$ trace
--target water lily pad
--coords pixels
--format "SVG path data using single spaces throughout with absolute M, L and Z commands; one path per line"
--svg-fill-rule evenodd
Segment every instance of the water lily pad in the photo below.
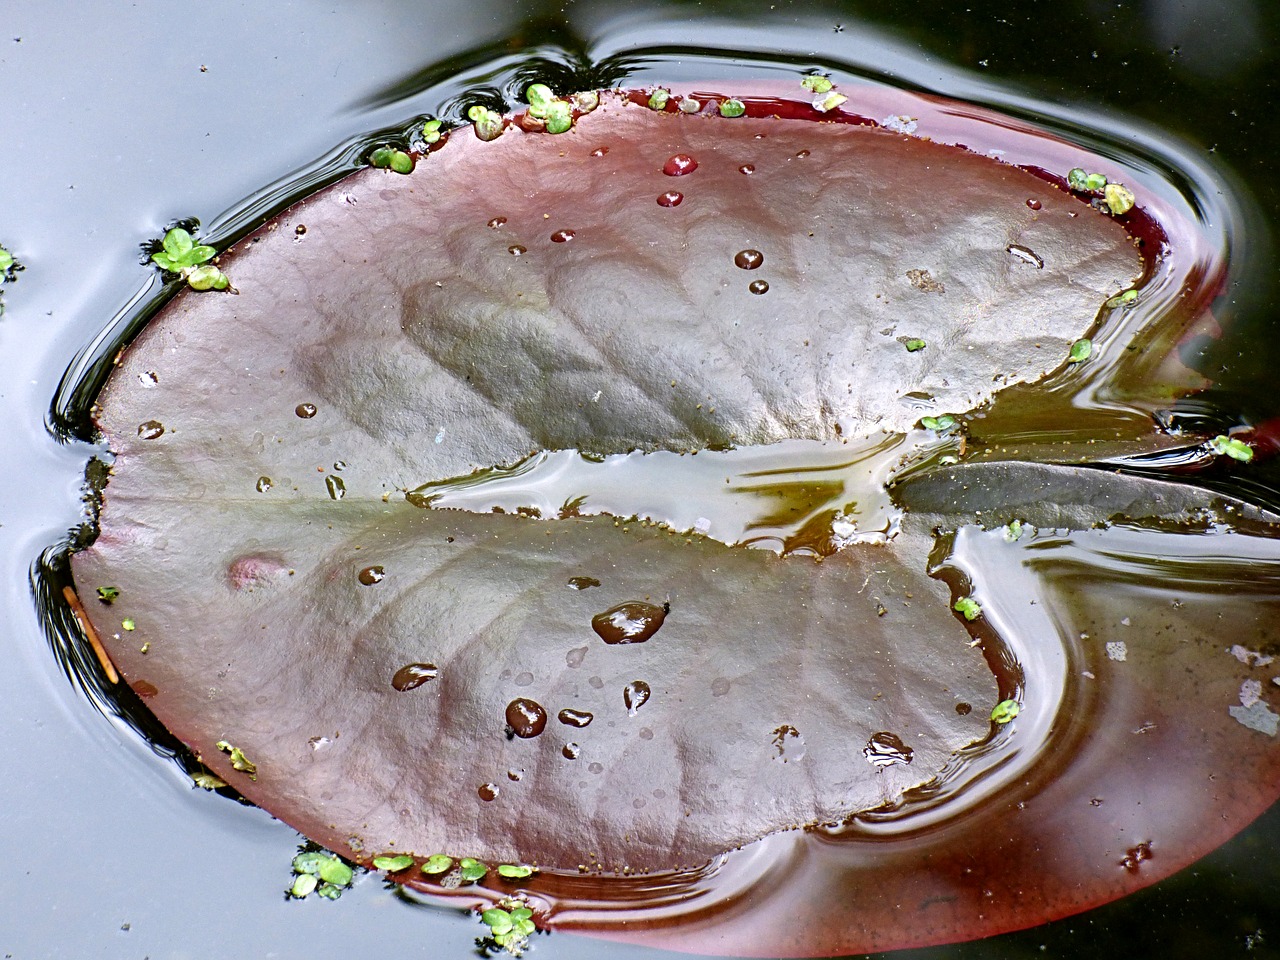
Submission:
M 139 630 L 108 648 L 125 679 L 150 685 L 149 707 L 220 776 L 321 845 L 362 862 L 384 849 L 538 865 L 537 883 L 562 899 L 561 924 L 609 925 L 608 911 L 573 912 L 583 893 L 638 909 L 633 873 L 759 887 L 761 849 L 803 848 L 802 883 L 770 887 L 769 907 L 704 941 L 698 927 L 679 928 L 668 941 L 700 949 L 808 953 L 872 949 L 1001 929 L 945 904 L 926 925 L 867 906 L 857 930 L 817 922 L 853 884 L 883 892 L 894 869 L 909 899 L 920 872 L 900 871 L 901 845 L 822 867 L 801 828 L 874 821 L 968 776 L 992 737 L 1033 736 L 1039 717 L 1067 702 L 1064 684 L 1035 687 L 999 658 L 1009 620 L 998 576 L 968 576 L 981 617 L 957 614 L 968 543 L 985 543 L 973 522 L 1049 524 L 1040 514 L 982 515 L 985 483 L 957 483 L 930 465 L 963 452 L 962 419 L 1009 384 L 1030 383 L 1059 368 L 1109 299 L 1134 286 L 1143 269 L 1123 225 L 1027 172 L 962 150 L 867 127 L 667 112 L 611 99 L 558 137 L 509 127 L 495 140 L 456 136 L 404 176 L 369 168 L 303 202 L 220 258 L 235 275 L 239 298 L 180 293 L 126 352 L 101 397 L 100 425 L 116 458 L 95 543 L 72 560 L 78 583 L 118 585 L 113 606 L 88 605 L 100 631 L 127 615 Z M 1218 507 L 1194 491 L 1171 510 L 1167 486 L 1039 465 L 989 465 L 1073 508 L 1072 530 L 1099 522 L 1091 491 L 1133 504 L 1156 488 L 1154 507 L 1131 516 L 1184 519 Z M 1148 868 L 1117 884 L 1111 873 L 1075 900 L 1058 893 L 1024 913 L 1033 922 L 1148 882 Z M 660 611 L 625 643 L 605 643 L 592 620 L 615 609 Z M 937 848 L 933 885 L 959 883 L 949 852 L 977 842 L 971 815 Z M 1002 558 L 1047 548 L 1034 534 L 1009 542 L 995 530 Z M 253 758 L 256 781 L 234 773 L 219 740 Z M 1017 721 L 992 725 L 991 708 L 1015 698 Z M 1001 870 L 1024 879 L 1025 851 L 1013 850 Z M 928 341 L 930 350 L 903 350 L 903 335 Z M 719 874 L 705 865 L 744 846 Z M 1229 718 L 1228 735 L 1259 736 Z M 948 430 L 918 429 L 924 413 Z

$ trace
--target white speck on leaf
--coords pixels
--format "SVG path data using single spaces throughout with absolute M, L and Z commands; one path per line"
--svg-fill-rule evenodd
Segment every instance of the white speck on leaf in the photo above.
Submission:
M 1248 708 L 1252 707 L 1262 699 L 1262 681 L 1250 679 L 1243 682 L 1240 691 L 1240 700 L 1241 704 L 1244 708 Z
M 1250 650 L 1242 645 L 1237 644 L 1230 647 L 1230 652 L 1238 661 L 1247 665 L 1256 666 L 1264 666 L 1273 662 L 1274 657 Z

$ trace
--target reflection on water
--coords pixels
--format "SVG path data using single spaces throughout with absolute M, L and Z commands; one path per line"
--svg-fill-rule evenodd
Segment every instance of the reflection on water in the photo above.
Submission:
M 1157 670 L 1173 684 L 1179 670 L 1198 675 L 1188 703 L 1211 699 L 1225 710 L 1240 703 L 1240 684 L 1261 671 L 1239 662 L 1208 661 L 1216 672 L 1204 676 L 1198 660 L 1177 654 L 1162 662 L 1141 639 L 1165 632 L 1183 648 L 1205 652 L 1225 630 L 1250 629 L 1270 617 L 1276 566 L 1268 543 L 1224 531 L 1198 534 L 1119 528 L 1107 532 L 1062 534 L 1043 531 L 1015 544 L 1006 544 L 998 532 L 965 527 L 939 573 L 965 579 L 983 601 L 986 622 L 976 637 L 1007 689 L 1026 703 L 1016 725 L 997 731 L 928 796 L 914 797 L 900 808 L 798 843 L 791 837 L 774 837 L 690 877 L 634 880 L 643 911 L 689 910 L 691 901 L 709 909 L 709 890 L 728 903 L 758 883 L 784 887 L 799 900 L 829 870 L 828 847 L 843 832 L 906 832 L 903 850 L 919 852 L 939 808 L 939 795 L 1004 799 L 1007 816 L 1051 801 L 1009 786 L 1033 768 L 1052 770 L 1057 757 L 1089 756 L 1104 733 L 1151 739 L 1173 725 L 1130 687 L 1132 674 Z M 590 37 L 558 30 L 522 30 L 499 42 L 487 40 L 419 69 L 409 69 L 379 91 L 351 100 L 350 113 L 369 120 L 321 160 L 265 189 L 221 217 L 210 217 L 205 233 L 221 245 L 242 236 L 285 202 L 354 168 L 369 142 L 397 141 L 421 115 L 456 116 L 478 98 L 500 108 L 533 77 L 563 89 L 653 78 L 753 75 L 813 65 L 829 66 L 842 75 L 869 72 L 852 54 L 814 55 L 857 29 L 847 11 L 816 24 L 770 28 L 766 45 L 759 28 L 746 21 L 719 25 L 702 47 L 672 47 L 673 25 L 651 17 Z M 69 677 L 102 707 L 135 723 L 149 742 L 190 766 L 193 762 L 125 689 L 102 689 L 94 661 L 72 641 L 73 625 L 58 598 L 65 560 L 53 551 L 31 577 L 49 637 Z M 84 318 L 80 341 L 92 342 L 71 366 L 54 406 L 54 421 L 64 435 L 86 435 L 88 407 L 116 349 L 159 307 L 158 282 L 149 279 L 109 325 L 106 311 Z M 1174 151 L 1153 148 L 1138 160 L 1120 150 L 1123 162 L 1182 170 L 1181 197 L 1218 238 L 1238 230 L 1238 221 L 1203 169 Z M 1142 423 L 1130 386 L 1111 383 L 1086 396 L 1074 432 L 1097 437 L 1099 424 Z M 1055 405 L 1038 424 L 1008 423 L 998 403 L 986 420 L 989 435 L 1035 447 L 1063 408 Z M 602 909 L 586 881 L 578 899 L 568 890 L 546 906 L 568 928 Z M 1148 856 L 1158 859 L 1178 838 L 1140 837 L 1118 854 L 1126 872 L 1144 869 Z M 1200 351 L 1182 350 L 1183 361 L 1217 382 L 1226 348 L 1200 340 Z M 896 46 L 885 43 L 882 58 L 921 85 L 938 83 L 931 72 Z M 1246 420 L 1259 418 L 1272 402 L 1245 388 L 1240 403 L 1210 404 Z M 1275 496 L 1272 480 L 1223 474 L 1217 484 L 1248 494 Z M 1220 265 L 1199 257 L 1198 309 L 1217 293 Z M 1122 803 L 1130 781 L 1121 777 L 1093 798 L 1104 817 Z M 943 84 L 949 92 L 983 92 L 997 101 L 1020 98 L 969 78 L 968 86 Z M 1158 19 L 1161 44 L 1197 50 L 1166 18 Z M 1148 302 L 1150 311 L 1164 310 L 1187 290 L 1176 282 Z M 7 325 L 19 319 L 26 282 L 8 293 Z M 171 199 L 180 212 L 199 199 L 199 187 L 189 186 Z M 1170 783 L 1167 803 L 1208 803 Z M 1100 346 L 1124 350 L 1118 326 L 1097 337 Z M 1107 658 L 1105 644 L 1126 636 L 1126 660 Z M 577 948 L 562 939 L 538 944 L 567 957 Z M 791 50 L 766 59 L 749 51 L 777 43 Z M 1190 60 L 1193 71 L 1213 73 L 1202 51 Z M 973 44 L 973 35 L 961 27 L 952 42 Z M 1059 854 L 1046 850 L 1041 857 L 1051 873 Z M 1154 616 L 1164 607 L 1178 611 L 1177 621 Z M 1260 14 L 1246 3 L 1237 24 Z M 1161 277 L 1190 276 L 1174 264 Z M 1097 117 L 1079 118 L 1082 128 L 1098 126 Z M 1026 608 L 1014 608 L 1003 596 L 1024 599 Z M 1243 55 L 1237 68 L 1247 76 L 1251 60 Z M 1245 587 L 1249 606 L 1232 599 Z M 563 498 L 543 511 L 548 517 L 563 505 Z M 744 532 L 756 520 L 735 521 Z M 1124 124 L 1104 121 L 1113 133 Z M 127 262 L 131 242 L 120 244 Z

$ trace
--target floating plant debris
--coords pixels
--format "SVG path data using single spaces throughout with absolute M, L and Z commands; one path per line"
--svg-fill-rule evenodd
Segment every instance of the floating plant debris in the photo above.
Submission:
M 863 117 L 814 74 L 801 82 L 822 104 L 703 91 L 561 96 L 531 87 L 525 121 L 472 106 L 473 136 L 438 136 L 402 177 L 365 167 L 220 255 L 244 289 L 238 299 L 180 292 L 132 342 L 100 397 L 99 425 L 116 458 L 94 541 L 71 560 L 79 585 L 113 584 L 87 614 L 121 673 L 220 778 L 312 839 L 367 867 L 373 851 L 439 851 L 403 880 L 440 895 L 490 875 L 486 863 L 538 864 L 535 887 L 556 922 L 708 953 L 851 954 L 1006 930 L 1121 895 L 1190 862 L 1275 798 L 1280 762 L 1264 716 L 1280 695 L 1241 686 L 1257 668 L 1211 646 L 1226 605 L 1246 650 L 1280 614 L 1280 554 L 1269 514 L 1192 485 L 1115 472 L 1105 458 L 1171 446 L 1146 413 L 1177 391 L 1163 381 L 1190 315 L 1124 309 L 1166 283 L 1192 285 L 1172 242 L 1159 272 L 1134 241 L 1162 236 L 1157 203 L 1085 170 L 1056 179 L 1070 163 L 1104 164 L 1063 146 L 1038 173 L 929 138 L 930 101 L 903 95 Z M 1081 411 L 1057 381 L 1103 383 L 1126 370 L 1131 408 Z M 290 891 L 338 895 L 340 870 L 309 858 Z M 1095 324 L 1110 324 L 1084 378 L 1059 368 Z M 1187 439 L 1199 456 L 1254 453 L 1245 436 Z M 953 120 L 977 139 L 1042 136 L 966 116 Z M 485 922 L 496 941 L 532 919 L 504 905 Z M 1116 866 L 1148 834 L 1161 851 L 1132 872 Z M 1155 723 L 1128 749 L 1129 710 Z M 1106 820 L 1087 801 L 1107 780 Z M 116 625 L 143 624 L 152 652 Z M 748 893 L 754 908 L 713 920 Z M 1106 654 L 1127 637 L 1124 663 Z

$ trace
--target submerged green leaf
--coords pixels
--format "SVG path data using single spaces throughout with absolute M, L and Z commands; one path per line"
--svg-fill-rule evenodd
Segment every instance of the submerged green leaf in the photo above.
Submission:
M 1093 346 L 1091 340 L 1087 339 L 1081 339 L 1074 342 L 1070 349 L 1068 357 L 1068 362 L 1073 364 L 1082 362 L 1091 356 Z
M 377 869 L 392 873 L 403 871 L 414 865 L 414 857 L 406 855 L 387 855 L 374 858 L 372 862 Z
M 1013 720 L 1020 712 L 1020 706 L 1015 700 L 1004 700 L 997 704 L 992 710 L 989 718 L 997 724 L 1006 724 Z

